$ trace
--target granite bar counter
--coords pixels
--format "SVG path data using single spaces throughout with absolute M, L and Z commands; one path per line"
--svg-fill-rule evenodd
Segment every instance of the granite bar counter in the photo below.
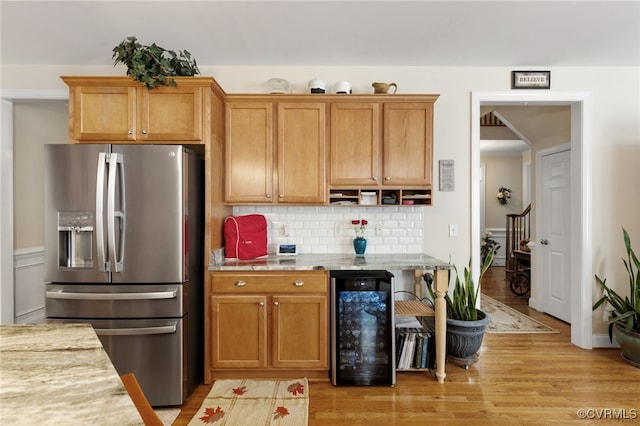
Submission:
M 240 271 L 245 270 L 249 271 L 322 270 L 446 270 L 451 269 L 451 265 L 426 254 L 414 253 L 416 254 L 368 254 L 364 256 L 359 256 L 344 254 L 302 254 L 294 256 L 285 256 L 271 255 L 249 260 L 225 259 L 219 262 L 215 262 L 215 257 L 211 256 L 209 271 Z
M 91 326 L 87 324 L 42 324 L 38 325 L 0 325 L 0 425 L 40 424 L 61 425 L 143 425 L 142 421 L 119 376 Z

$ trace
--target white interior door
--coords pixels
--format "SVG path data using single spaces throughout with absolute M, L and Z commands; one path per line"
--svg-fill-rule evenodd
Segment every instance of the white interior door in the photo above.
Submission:
M 571 293 L 570 270 L 571 266 L 570 209 L 570 149 L 543 155 L 541 164 L 542 182 L 542 226 L 538 233 L 539 237 L 538 255 L 542 257 L 541 261 L 540 280 L 542 291 L 543 311 L 566 322 L 571 323 Z

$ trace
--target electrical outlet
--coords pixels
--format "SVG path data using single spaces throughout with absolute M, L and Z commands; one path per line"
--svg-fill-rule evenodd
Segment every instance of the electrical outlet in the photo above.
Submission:
M 449 236 L 452 237 L 457 237 L 458 235 L 458 225 L 456 224 L 449 224 Z
M 382 223 L 376 223 L 375 228 L 375 232 L 376 236 L 381 236 L 383 232 L 383 227 Z
M 335 224 L 334 227 L 334 235 L 337 236 L 341 236 L 342 234 L 342 225 L 340 224 Z
M 283 235 L 286 236 L 291 236 L 292 232 L 291 227 L 289 224 L 284 224 L 283 227 Z

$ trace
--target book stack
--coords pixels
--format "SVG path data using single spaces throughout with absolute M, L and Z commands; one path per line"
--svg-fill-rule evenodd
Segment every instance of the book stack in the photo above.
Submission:
M 432 333 L 421 327 L 415 327 L 411 328 L 396 328 L 396 369 L 418 369 L 435 368 L 435 344 Z

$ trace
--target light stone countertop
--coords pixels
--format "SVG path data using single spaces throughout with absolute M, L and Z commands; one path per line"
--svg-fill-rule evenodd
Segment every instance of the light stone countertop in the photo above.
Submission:
M 36 325 L 0 325 L 0 424 L 5 425 L 39 424 L 54 425 L 143 425 L 142 421 L 119 376 L 91 326 L 87 324 L 40 324 Z
M 361 256 L 356 256 L 352 254 L 302 254 L 294 256 L 283 256 L 271 255 L 249 260 L 225 259 L 217 263 L 212 255 L 209 267 L 209 271 L 270 271 L 323 270 L 426 270 L 451 269 L 451 265 L 426 254 L 416 253 L 414 254 L 374 254 Z

